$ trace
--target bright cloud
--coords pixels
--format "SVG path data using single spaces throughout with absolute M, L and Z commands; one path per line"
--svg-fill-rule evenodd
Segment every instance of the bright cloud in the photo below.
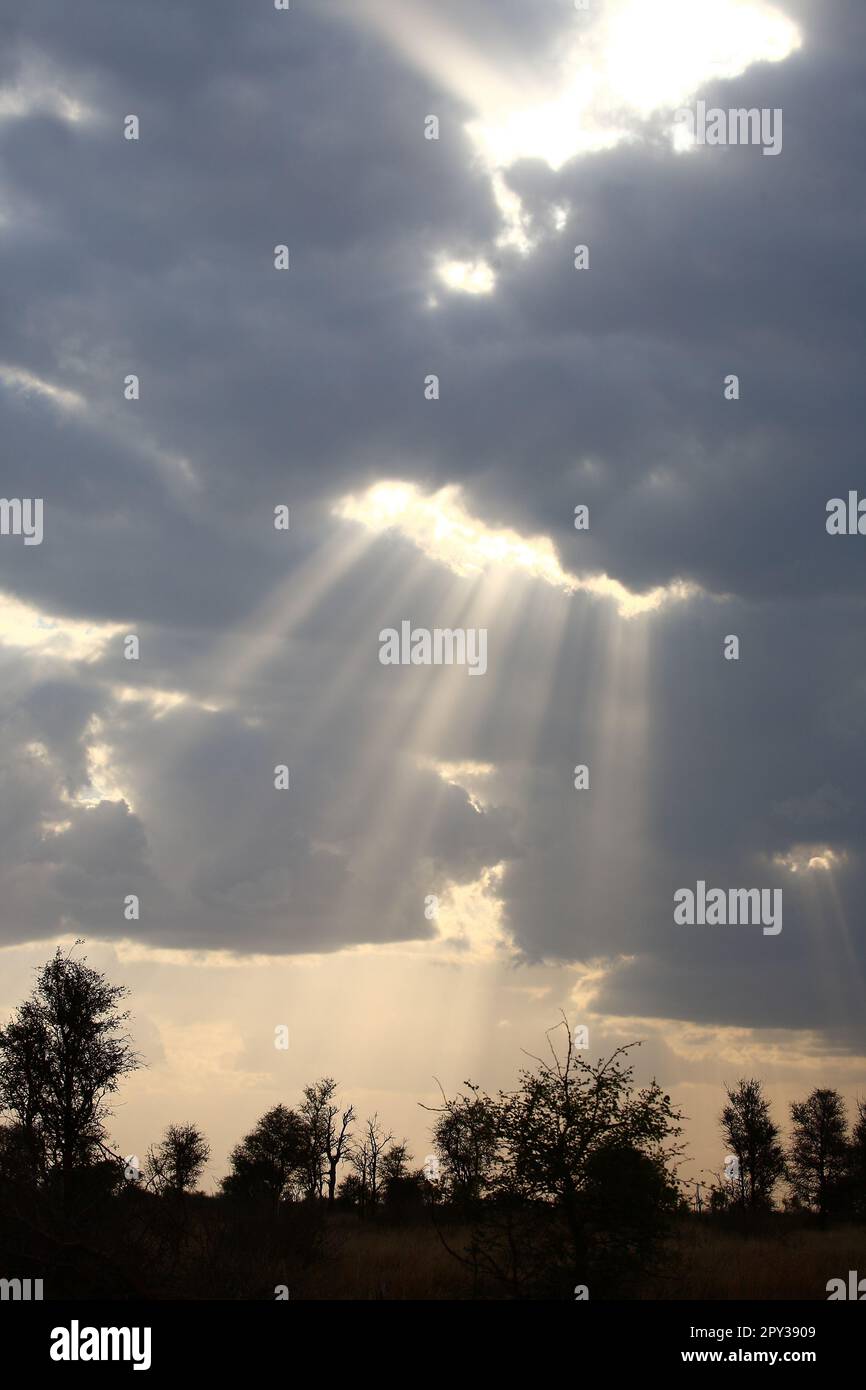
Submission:
M 55 385 L 24 368 L 0 362 L 0 383 L 7 388 L 25 395 L 34 395 L 48 400 L 64 410 L 82 410 L 86 404 L 83 397 L 78 393 Z
M 518 197 L 507 185 L 502 173 L 520 159 L 540 159 L 556 172 L 576 156 L 604 151 L 634 137 L 638 123 L 661 111 L 673 111 L 708 82 L 737 77 L 757 62 L 782 62 L 802 45 L 800 30 L 778 7 L 760 0 L 613 0 L 575 13 L 558 37 L 555 52 L 540 52 L 534 57 L 521 51 L 504 60 L 499 44 L 495 63 L 463 26 L 413 0 L 351 0 L 353 16 L 377 27 L 404 56 L 426 71 L 475 112 L 464 127 L 491 179 L 492 194 L 504 221 L 498 245 L 526 254 L 539 239 Z M 451 261 L 451 290 L 488 294 L 496 284 L 491 272 L 474 274 L 469 264 Z
M 791 873 L 830 872 L 844 864 L 847 858 L 845 851 L 835 850 L 831 847 L 823 844 L 797 844 L 784 853 L 775 855 L 773 862 L 785 868 Z
M 433 559 L 448 566 L 454 573 L 466 577 L 503 569 L 537 578 L 569 595 L 579 591 L 615 601 L 621 616 L 629 618 L 660 608 L 666 601 L 686 599 L 698 591 L 681 580 L 643 594 L 634 593 L 619 581 L 601 573 L 578 577 L 562 569 L 552 541 L 546 536 L 527 538 L 510 529 L 493 529 L 468 513 L 461 499 L 461 488 L 453 484 L 425 497 L 416 485 L 399 482 L 380 482 L 359 496 L 344 497 L 333 510 L 338 517 L 360 523 L 377 534 L 395 529 Z
M 496 277 L 490 266 L 483 260 L 472 262 L 442 259 L 437 263 L 437 274 L 444 285 L 452 291 L 475 295 L 485 295 L 491 293 L 495 287 Z
M 120 626 L 106 623 L 86 622 L 51 616 L 7 594 L 0 593 L 0 645 L 16 648 L 25 648 L 37 655 L 54 657 L 70 661 L 93 661 L 101 656 L 109 640 L 123 630 Z

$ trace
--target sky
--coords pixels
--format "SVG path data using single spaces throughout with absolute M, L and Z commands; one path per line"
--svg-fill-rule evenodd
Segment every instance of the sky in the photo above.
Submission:
M 4 497 L 43 500 L 42 543 L 0 534 L 0 1018 L 9 1016 L 56 945 L 84 937 L 89 962 L 131 988 L 132 1032 L 148 1065 L 122 1087 L 111 1135 L 124 1152 L 141 1154 L 170 1121 L 196 1121 L 212 1140 L 211 1187 L 231 1147 L 265 1109 L 331 1074 L 362 1117 L 375 1111 L 423 1159 L 438 1086 L 508 1087 L 561 1018 L 588 1028 L 592 1058 L 634 1039 L 637 1078 L 657 1076 L 686 1112 L 692 1178 L 725 1162 L 717 1121 L 726 1081 L 762 1076 L 778 1120 L 816 1084 L 865 1096 L 864 536 L 828 534 L 827 503 L 862 487 L 865 10 L 859 0 L 495 0 L 253 0 L 37 1 L 0 9 L 0 390 Z M 707 888 L 782 890 L 783 928 L 677 923 L 675 893 Z M 403 624 L 486 633 L 486 668 L 381 662 L 382 634 Z M 774 112 L 781 148 L 691 142 L 681 117 L 698 107 Z

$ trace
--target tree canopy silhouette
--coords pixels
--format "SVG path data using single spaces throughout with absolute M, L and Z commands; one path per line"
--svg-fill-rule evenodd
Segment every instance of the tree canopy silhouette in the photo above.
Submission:
M 742 1078 L 734 1088 L 725 1087 L 728 1100 L 722 1111 L 721 1127 L 724 1138 L 738 1162 L 739 1174 L 733 1180 L 739 1206 L 752 1210 L 767 1209 L 771 1206 L 774 1188 L 785 1171 L 785 1157 L 779 1138 L 779 1128 L 771 1118 L 768 1100 L 764 1096 L 760 1080 Z
M 296 1113 L 284 1105 L 278 1104 L 264 1114 L 250 1133 L 235 1147 L 230 1156 L 231 1172 L 222 1182 L 223 1195 L 234 1197 L 266 1197 L 276 1203 L 290 1196 L 300 1174 L 305 1171 L 307 1156 L 307 1138 L 303 1122 Z
M 829 1088 L 815 1088 L 805 1101 L 791 1103 L 792 1131 L 788 1168 L 791 1186 L 802 1204 L 816 1209 L 823 1218 L 839 1203 L 849 1166 L 850 1152 L 844 1101 L 838 1092 Z
M 64 1203 L 69 1201 L 75 1172 L 107 1153 L 105 1120 L 112 1114 L 110 1100 L 122 1077 L 141 1065 L 124 1027 L 129 1015 L 117 1008 L 129 992 L 125 986 L 111 985 L 103 974 L 58 948 L 53 958 L 38 970 L 34 992 L 0 1032 L 0 1109 L 13 1116 L 44 1178 L 60 1173 Z
M 204 1135 L 192 1124 L 170 1124 L 159 1144 L 150 1148 L 147 1157 L 147 1176 L 149 1184 L 159 1193 L 176 1196 L 192 1189 L 198 1181 L 210 1155 L 210 1147 Z

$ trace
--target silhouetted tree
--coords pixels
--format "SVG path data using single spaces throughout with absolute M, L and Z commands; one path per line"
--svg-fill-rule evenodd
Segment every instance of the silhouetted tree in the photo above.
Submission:
M 393 1134 L 382 1129 L 377 1113 L 366 1121 L 361 1141 L 349 1150 L 348 1157 L 359 1185 L 357 1203 L 362 1210 L 370 1209 L 374 1210 L 381 1201 L 383 1184 L 383 1163 L 388 1146 L 393 1141 Z
M 382 1157 L 382 1177 L 385 1184 L 395 1180 L 401 1180 L 407 1176 L 412 1157 L 409 1151 L 408 1143 L 405 1139 L 399 1143 L 392 1143 Z
M 849 1153 L 850 1210 L 852 1214 L 862 1219 L 866 1216 L 866 1102 L 858 1101 L 857 1106 L 858 1113 L 852 1132 Z
M 223 1194 L 230 1197 L 246 1197 L 265 1196 L 275 1202 L 289 1198 L 300 1173 L 304 1173 L 307 1155 L 307 1137 L 305 1125 L 296 1113 L 279 1103 L 263 1115 L 255 1127 L 230 1154 L 231 1173 L 221 1183 Z
M 512 1296 L 567 1296 L 576 1284 L 594 1285 L 597 1295 L 620 1288 L 630 1276 L 648 1270 L 679 1197 L 670 1165 L 679 1154 L 680 1115 L 656 1082 L 635 1091 L 632 1068 L 622 1063 L 630 1048 L 620 1048 L 609 1058 L 592 1065 L 582 1060 L 567 1022 L 563 1019 L 560 1051 L 547 1033 L 551 1059 L 534 1058 L 535 1069 L 521 1071 L 516 1091 L 500 1094 L 498 1101 L 477 1095 L 482 1104 L 480 1129 L 485 1173 L 467 1255 L 461 1257 L 481 1280 L 492 1279 L 505 1284 Z M 471 1097 L 444 1109 L 445 1121 L 473 1114 Z M 466 1144 L 457 1144 L 456 1153 L 465 1154 Z
M 738 1161 L 739 1175 L 734 1181 L 739 1205 L 752 1211 L 769 1208 L 772 1204 L 774 1188 L 785 1172 L 785 1156 L 779 1137 L 779 1128 L 771 1118 L 769 1104 L 763 1093 L 760 1080 L 754 1079 L 741 1079 L 735 1088 L 725 1087 L 728 1100 L 721 1113 L 721 1129 L 725 1141 Z
M 816 1209 L 823 1218 L 838 1206 L 850 1160 L 845 1104 L 839 1092 L 828 1088 L 816 1088 L 805 1101 L 791 1103 L 792 1133 L 788 1161 L 788 1173 L 791 1186 L 803 1205 Z
M 122 1077 L 141 1065 L 123 1028 L 129 1014 L 117 1011 L 119 1002 L 130 993 L 125 987 L 110 985 L 105 976 L 58 949 L 52 959 L 39 969 L 33 993 L 0 1033 L 0 1110 L 13 1115 L 31 1152 L 39 1155 L 48 1172 L 60 1173 L 64 1204 L 70 1202 L 73 1174 L 105 1153 L 106 1120 L 112 1113 L 109 1102 Z
M 710 1213 L 714 1215 L 720 1215 L 728 1211 L 731 1206 L 730 1183 L 721 1182 L 710 1186 L 708 1205 Z
M 470 1082 L 464 1082 L 465 1092 L 449 1100 L 443 1093 L 443 1105 L 436 1110 L 438 1117 L 433 1126 L 434 1147 L 441 1164 L 442 1175 L 448 1195 L 454 1200 L 471 1203 L 480 1200 L 490 1188 L 497 1170 L 499 1155 L 499 1130 L 501 1111 L 498 1103 Z
M 354 1208 L 363 1214 L 368 1198 L 367 1192 L 362 1179 L 357 1172 L 351 1171 L 340 1182 L 337 1192 L 337 1202 L 345 1206 Z
M 35 1187 L 44 1179 L 44 1148 L 37 1131 L 31 1127 L 27 1128 L 19 1123 L 0 1125 L 0 1185 L 7 1188 L 11 1185 Z
M 673 1176 L 656 1153 L 643 1151 L 638 1145 L 613 1136 L 600 1144 L 587 1158 L 584 1167 L 584 1182 L 578 1204 L 584 1218 L 588 1251 L 588 1275 L 598 1292 L 619 1290 L 628 1275 L 642 1273 L 649 1265 L 657 1243 L 670 1218 L 682 1209 L 682 1201 Z
M 322 1195 L 326 1183 L 328 1205 L 332 1206 L 335 1198 L 338 1166 L 347 1155 L 351 1136 L 351 1126 L 355 1116 L 353 1105 L 342 1110 L 335 1100 L 337 1082 L 332 1078 L 327 1077 L 303 1089 L 304 1100 L 299 1108 L 307 1139 L 307 1188 L 309 1195 Z
M 610 1257 L 615 1249 L 628 1249 L 632 1272 L 648 1267 L 667 1218 L 677 1201 L 670 1165 L 679 1155 L 680 1113 L 655 1081 L 635 1091 L 632 1066 L 623 1064 L 634 1043 L 593 1065 L 581 1059 L 566 1020 L 548 1034 L 551 1060 L 536 1058 L 536 1070 L 521 1072 L 518 1090 L 504 1098 L 501 1129 L 508 1160 L 499 1183 L 501 1190 L 535 1202 L 552 1203 L 561 1215 L 564 1234 L 559 1260 L 576 1282 L 589 1282 L 600 1273 L 608 1286 L 617 1275 Z M 558 1052 L 549 1036 L 562 1029 L 563 1049 Z M 621 1187 L 621 1207 L 610 1200 L 611 1187 Z M 629 1180 L 635 1187 L 633 1204 L 624 1189 Z
M 389 1216 L 398 1221 L 422 1215 L 427 1201 L 429 1185 L 420 1169 L 412 1169 L 413 1160 L 407 1141 L 403 1140 L 390 1146 L 383 1154 L 381 1166 L 381 1180 L 383 1204 Z
M 146 1178 L 157 1193 L 176 1196 L 193 1189 L 198 1181 L 210 1155 L 210 1147 L 203 1134 L 192 1124 L 177 1125 L 170 1124 L 159 1144 L 150 1148 L 147 1155 Z

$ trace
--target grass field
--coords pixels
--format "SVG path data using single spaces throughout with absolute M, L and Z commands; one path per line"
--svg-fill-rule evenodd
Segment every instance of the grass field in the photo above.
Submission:
M 237 1205 L 198 1195 L 175 1204 L 132 1192 L 126 1200 L 109 1202 L 73 1228 L 39 1210 L 0 1220 L 0 1264 L 20 1276 L 45 1279 L 45 1298 L 271 1301 L 283 1285 L 292 1300 L 456 1300 L 515 1297 L 502 1283 L 474 1283 L 472 1270 L 455 1255 L 466 1255 L 473 1232 L 446 1211 L 417 1213 L 412 1219 L 360 1218 L 355 1212 L 299 1204 Z M 653 1273 L 639 1275 L 629 1247 L 606 1294 L 650 1300 L 826 1300 L 829 1279 L 847 1279 L 850 1270 L 866 1280 L 866 1224 L 820 1225 L 815 1218 L 792 1214 L 767 1215 L 741 1229 L 723 1219 L 678 1215 L 659 1247 Z M 570 1275 L 542 1252 L 531 1284 L 521 1284 L 521 1296 L 573 1298 Z M 589 1299 L 605 1297 L 605 1283 L 588 1275 Z M 537 1248 L 539 1229 L 532 1224 L 524 1233 Z M 520 1261 L 525 1264 L 526 1240 L 518 1236 Z
M 752 1235 L 731 1231 L 698 1219 L 678 1222 L 660 1274 L 640 1285 L 641 1299 L 706 1300 L 827 1300 L 826 1281 L 857 1269 L 866 1278 L 866 1228 L 849 1224 L 826 1230 L 798 1225 L 781 1217 L 768 1230 Z M 457 1299 L 473 1297 L 469 1273 L 446 1251 L 433 1226 L 395 1228 L 337 1218 L 322 1260 L 303 1277 L 293 1296 L 317 1299 Z M 468 1233 L 452 1228 L 443 1232 L 449 1244 L 458 1250 L 464 1247 Z

